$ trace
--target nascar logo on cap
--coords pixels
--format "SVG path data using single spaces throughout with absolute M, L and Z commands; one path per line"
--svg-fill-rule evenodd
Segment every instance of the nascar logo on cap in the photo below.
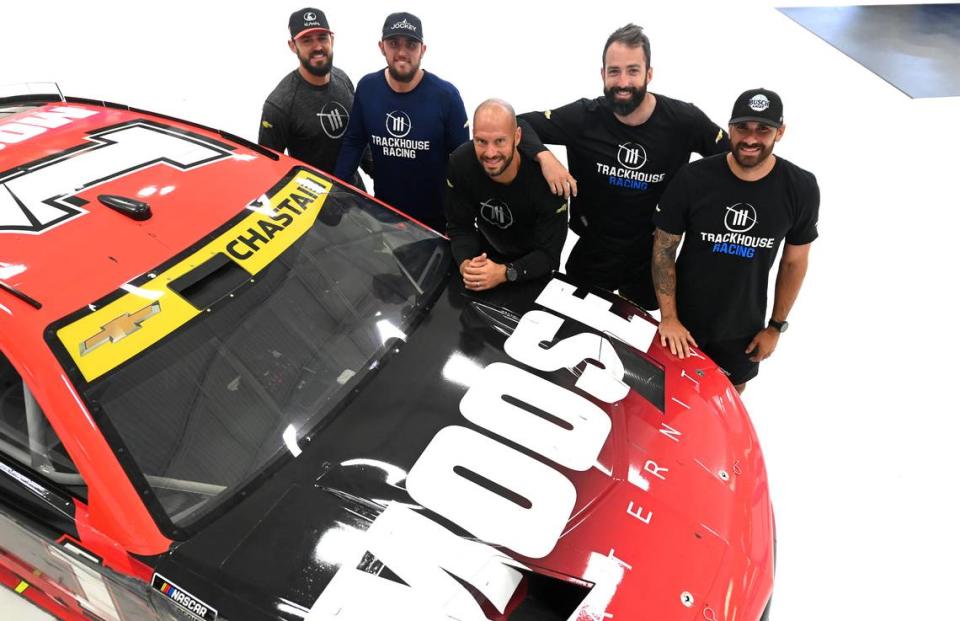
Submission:
M 410 23 L 405 19 L 401 21 L 396 23 L 391 26 L 391 30 L 402 29 L 406 29 L 411 30 L 415 32 L 417 30 L 416 26 Z
M 769 100 L 764 94 L 758 94 L 753 97 L 749 100 L 748 106 L 753 110 L 759 112 L 763 111 L 769 108 L 770 104 Z

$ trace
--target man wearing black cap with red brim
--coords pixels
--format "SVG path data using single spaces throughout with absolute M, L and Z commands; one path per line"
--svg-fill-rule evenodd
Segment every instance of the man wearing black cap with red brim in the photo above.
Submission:
M 364 76 L 358 83 L 349 125 L 335 171 L 336 176 L 347 179 L 356 170 L 363 148 L 369 145 L 374 161 L 374 191 L 376 197 L 439 231 L 444 231 L 446 223 L 443 208 L 443 193 L 447 160 L 450 152 L 469 139 L 464 104 L 456 86 L 419 67 L 426 48 L 421 20 L 413 14 L 403 12 L 389 15 L 384 23 L 379 47 L 387 63 L 386 68 Z
M 806 272 L 810 246 L 818 235 L 819 190 L 815 176 L 772 152 L 784 133 L 782 100 L 776 93 L 762 88 L 745 91 L 735 102 L 729 126 L 731 152 L 698 160 L 681 169 L 663 195 L 654 218 L 656 229 L 653 256 L 653 277 L 661 310 L 660 338 L 663 345 L 681 358 L 691 355 L 690 346 L 698 347 L 729 373 L 731 382 L 741 393 L 747 381 L 756 376 L 761 361 L 772 355 L 780 336 L 787 328 L 787 316 L 797 297 Z M 772 314 L 766 321 L 768 275 L 783 241 L 784 247 L 777 274 Z M 676 249 L 684 235 L 683 249 L 675 262 Z
M 280 152 L 287 151 L 290 155 L 322 170 L 332 173 L 349 119 L 354 96 L 353 83 L 343 71 L 333 65 L 334 35 L 322 10 L 308 7 L 294 12 L 289 19 L 289 49 L 300 59 L 298 68 L 283 78 L 264 103 L 259 132 L 259 143 Z M 369 161 L 363 166 L 370 173 Z M 359 183 L 359 177 L 347 179 Z

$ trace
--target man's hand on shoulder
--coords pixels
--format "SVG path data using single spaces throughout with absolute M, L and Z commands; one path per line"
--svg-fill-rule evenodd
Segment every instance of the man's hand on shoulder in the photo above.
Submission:
M 756 334 L 745 351 L 746 354 L 752 354 L 749 359 L 754 362 L 760 362 L 770 357 L 773 353 L 777 345 L 780 335 L 779 331 L 768 326 Z
M 542 173 L 551 190 L 555 195 L 567 198 L 577 195 L 577 181 L 560 162 L 553 153 L 548 150 L 544 150 L 537 154 L 537 159 L 540 164 Z
M 491 289 L 506 281 L 506 266 L 492 261 L 484 253 L 475 258 L 462 261 L 460 270 L 466 289 L 474 291 L 481 291 Z
M 690 355 L 690 346 L 698 346 L 691 334 L 679 320 L 676 316 L 669 316 L 661 319 L 658 330 L 659 330 L 661 346 L 669 346 L 671 353 L 682 359 Z

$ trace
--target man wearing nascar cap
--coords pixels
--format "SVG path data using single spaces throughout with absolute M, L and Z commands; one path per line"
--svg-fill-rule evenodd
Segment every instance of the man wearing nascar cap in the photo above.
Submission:
M 811 243 L 816 239 L 820 194 L 815 176 L 772 152 L 784 133 L 782 100 L 775 92 L 761 88 L 746 91 L 736 99 L 729 124 L 731 152 L 698 160 L 681 169 L 662 196 L 654 222 L 656 227 L 652 265 L 653 277 L 661 310 L 660 340 L 681 358 L 690 355 L 690 345 L 698 347 L 726 370 L 738 392 L 742 392 L 747 381 L 758 375 L 759 363 L 773 354 L 781 334 L 788 329 L 787 317 L 797 297 L 806 272 Z M 768 275 L 783 241 L 785 245 L 777 273 L 772 314 L 766 322 Z M 679 259 L 675 260 L 677 247 L 685 235 Z
M 282 79 L 264 103 L 259 132 L 259 143 L 280 152 L 287 151 L 290 155 L 322 170 L 332 172 L 340 150 L 342 138 L 346 130 L 354 96 L 354 86 L 348 76 L 333 64 L 334 33 L 330 29 L 325 13 L 317 8 L 307 7 L 291 14 L 289 20 L 290 39 L 287 46 L 299 58 L 299 67 Z M 367 153 L 363 167 L 368 173 L 372 172 L 371 161 Z M 358 185 L 359 176 L 351 179 Z
M 460 93 L 452 84 L 421 68 L 421 60 L 426 51 L 421 20 L 411 13 L 402 12 L 389 15 L 384 23 L 379 47 L 387 62 L 387 68 L 366 75 L 359 81 L 347 131 L 335 170 L 337 177 L 348 178 L 357 168 L 363 150 L 368 144 L 374 160 L 374 192 L 376 197 L 439 231 L 444 231 L 443 190 L 448 156 L 454 149 L 468 140 L 466 112 Z

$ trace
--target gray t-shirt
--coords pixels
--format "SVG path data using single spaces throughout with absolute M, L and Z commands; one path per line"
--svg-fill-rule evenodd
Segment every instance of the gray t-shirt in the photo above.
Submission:
M 332 172 L 340 150 L 341 140 L 346 130 L 354 96 L 354 86 L 346 74 L 337 67 L 332 67 L 330 81 L 324 86 L 314 86 L 301 77 L 298 70 L 293 71 L 282 79 L 264 103 L 258 138 L 260 144 L 281 152 L 285 150 L 290 155 L 324 171 Z

